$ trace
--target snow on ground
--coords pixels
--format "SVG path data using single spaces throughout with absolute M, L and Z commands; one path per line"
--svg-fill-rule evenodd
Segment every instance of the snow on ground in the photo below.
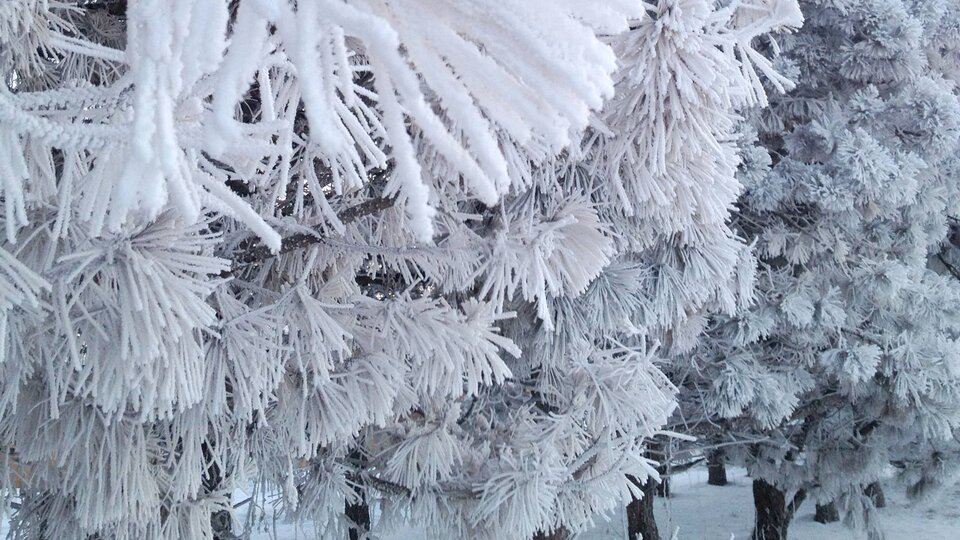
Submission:
M 671 533 L 677 531 L 677 540 L 731 540 L 748 539 L 754 516 L 750 479 L 742 469 L 732 469 L 728 472 L 729 486 L 719 487 L 707 485 L 707 472 L 703 467 L 674 476 L 671 481 L 672 495 L 669 499 L 658 498 L 654 507 L 662 537 L 669 539 Z M 888 506 L 880 511 L 887 540 L 949 540 L 960 539 L 960 487 L 956 487 L 934 502 L 935 506 L 911 506 L 895 485 L 889 485 L 885 490 Z M 789 540 L 859 540 L 867 538 L 865 534 L 858 534 L 837 523 L 823 525 L 814 521 L 815 504 L 807 500 L 800 509 L 789 530 Z M 625 517 L 621 514 L 615 519 L 580 537 L 581 540 L 602 540 L 625 539 Z
M 729 485 L 721 487 L 708 485 L 706 468 L 696 468 L 671 478 L 672 497 L 656 499 L 655 510 L 661 535 L 666 540 L 676 531 L 678 540 L 748 540 L 754 517 L 751 483 L 744 469 L 730 469 L 728 473 Z M 956 487 L 935 502 L 936 506 L 912 506 L 905 500 L 902 489 L 890 484 L 885 490 L 888 506 L 880 511 L 887 540 L 960 540 L 960 487 Z M 837 523 L 823 525 L 814 521 L 815 504 L 808 500 L 800 509 L 789 530 L 789 540 L 866 540 L 866 535 L 857 533 Z M 599 524 L 594 530 L 579 536 L 577 540 L 626 540 L 626 518 L 622 512 L 608 522 Z M 427 538 L 418 529 L 412 528 L 387 536 L 383 540 L 423 540 Z
M 678 540 L 742 540 L 748 539 L 753 519 L 753 508 L 750 480 L 742 469 L 731 469 L 728 473 L 730 485 L 722 487 L 706 485 L 706 469 L 697 468 L 675 476 L 671 480 L 672 495 L 669 499 L 657 498 L 655 509 L 661 534 L 665 540 L 676 530 Z M 938 500 L 924 506 L 910 506 L 897 486 L 889 485 L 885 490 L 888 506 L 880 512 L 888 540 L 949 540 L 960 539 L 960 486 L 955 487 Z M 790 528 L 790 540 L 863 540 L 865 535 L 852 532 L 839 523 L 824 525 L 813 521 L 814 507 L 813 501 L 806 501 Z M 278 540 L 316 540 L 310 525 L 299 527 L 289 524 L 279 523 L 268 526 L 270 530 L 254 534 L 251 540 L 273 540 L 274 536 Z M 593 530 L 579 536 L 578 540 L 622 540 L 626 538 L 625 516 L 621 512 L 608 522 L 601 523 Z M 411 527 L 382 536 L 383 540 L 428 540 L 419 528 Z M 0 523 L 0 538 L 6 537 L 8 523 L 4 518 Z

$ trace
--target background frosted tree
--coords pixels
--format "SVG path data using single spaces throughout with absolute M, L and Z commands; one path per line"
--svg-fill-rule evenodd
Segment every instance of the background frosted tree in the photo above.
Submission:
M 751 39 L 771 31 L 801 24 L 800 14 L 794 2 L 776 2 L 744 11 L 734 6 L 716 10 L 711 2 L 665 0 L 647 8 L 650 16 L 612 40 L 623 65 L 616 79 L 616 94 L 600 115 L 603 126 L 586 137 L 583 157 L 574 154 L 555 176 L 540 177 L 537 194 L 542 202 L 557 197 L 565 201 L 587 192 L 608 239 L 602 253 L 607 259 L 583 294 L 549 298 L 547 304 L 526 302 L 515 308 L 520 314 L 505 332 L 523 347 L 523 362 L 510 369 L 532 392 L 532 404 L 516 408 L 531 413 L 525 429 L 544 446 L 557 445 L 549 454 L 560 472 L 581 465 L 574 475 L 573 496 L 558 498 L 557 515 L 587 516 L 624 498 L 612 491 L 592 500 L 584 487 L 601 479 L 611 488 L 623 489 L 623 476 L 631 478 L 634 500 L 648 475 L 656 474 L 642 458 L 640 439 L 655 434 L 644 426 L 660 425 L 674 405 L 654 398 L 674 390 L 648 362 L 657 363 L 694 345 L 707 312 L 734 311 L 738 289 L 745 295 L 752 284 L 737 271 L 747 250 L 725 224 L 739 188 L 734 175 L 738 158 L 731 137 L 737 108 L 765 100 L 757 72 L 765 74 L 776 84 L 787 82 L 750 48 Z M 578 461 L 568 448 L 591 447 L 591 462 Z M 535 310 L 540 321 L 530 327 L 533 317 L 522 315 Z M 592 261 L 600 256 L 586 253 Z
M 270 503 L 292 517 L 312 521 L 324 537 L 364 534 L 375 501 L 385 524 L 412 520 L 441 536 L 516 538 L 583 528 L 595 514 L 627 500 L 653 470 L 642 449 L 674 407 L 673 388 L 654 364 L 663 352 L 691 346 L 707 310 L 731 310 L 742 246 L 723 224 L 737 188 L 729 132 L 735 108 L 764 100 L 756 71 L 778 81 L 766 59 L 750 49 L 753 37 L 800 20 L 793 1 L 719 9 L 701 0 L 571 2 L 512 0 L 365 2 L 267 0 L 84 2 L 30 0 L 0 6 L 0 190 L 4 236 L 0 248 L 0 439 L 6 466 L 0 489 L 19 500 L 12 522 L 14 538 L 229 538 L 232 490 L 253 486 L 251 528 Z M 617 85 L 626 95 L 594 119 Z
M 801 15 L 794 2 L 773 2 L 742 9 L 736 4 L 718 7 L 707 1 L 659 1 L 648 18 L 616 41 L 626 65 L 617 82 L 616 95 L 604 111 L 604 122 L 613 133 L 589 139 L 592 158 L 588 161 L 597 194 L 609 197 L 604 206 L 618 241 L 618 256 L 592 287 L 603 286 L 604 297 L 583 296 L 583 301 L 591 301 L 590 312 L 567 317 L 580 325 L 566 334 L 590 336 L 589 328 L 603 330 L 620 343 L 655 343 L 658 362 L 664 362 L 693 348 L 710 313 L 735 313 L 738 298 L 748 297 L 752 289 L 753 260 L 746 245 L 728 227 L 729 212 L 741 188 L 735 176 L 739 159 L 736 142 L 737 112 L 742 108 L 766 103 L 759 77 L 764 76 L 781 92 L 789 82 L 773 70 L 769 59 L 753 51 L 753 39 L 769 40 L 767 33 L 802 23 Z M 652 521 L 652 480 L 644 485 L 645 498 L 633 500 L 627 509 L 630 537 L 656 538 L 657 530 Z M 550 348 L 542 350 L 555 359 L 562 355 Z
M 929 264 L 945 243 L 958 196 L 956 163 L 960 111 L 952 78 L 956 71 L 956 13 L 947 2 L 903 2 L 899 0 L 854 0 L 846 2 L 801 1 L 806 22 L 800 33 L 782 39 L 783 71 L 797 80 L 797 88 L 783 97 L 772 97 L 769 109 L 756 114 L 759 151 L 747 151 L 741 176 L 746 187 L 734 224 L 755 247 L 758 258 L 756 299 L 751 308 L 730 319 L 717 317 L 710 323 L 708 343 L 678 375 L 687 421 L 711 427 L 714 442 L 754 442 L 739 446 L 738 460 L 748 465 L 753 476 L 757 518 L 755 539 L 785 538 L 791 514 L 804 499 L 835 503 L 851 525 L 875 525 L 871 500 L 863 488 L 880 477 L 891 459 L 902 455 L 902 447 L 950 439 L 958 421 L 958 291 L 957 281 Z

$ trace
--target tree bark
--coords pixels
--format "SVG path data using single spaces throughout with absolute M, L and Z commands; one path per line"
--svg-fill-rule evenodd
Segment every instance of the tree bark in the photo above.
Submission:
M 655 518 L 653 503 L 657 484 L 652 478 L 648 478 L 645 483 L 640 483 L 635 477 L 629 476 L 629 480 L 642 489 L 643 496 L 639 499 L 634 498 L 627 506 L 626 510 L 628 522 L 628 540 L 661 540 Z
M 661 471 L 661 481 L 655 485 L 655 492 L 656 496 L 665 498 L 669 498 L 671 494 L 670 481 L 670 477 L 665 475 L 665 471 Z
M 728 483 L 725 466 L 725 456 L 723 450 L 715 450 L 708 454 L 707 468 L 708 470 L 708 484 L 715 486 L 724 486 Z
M 359 501 L 353 502 L 347 501 L 345 505 L 345 514 L 350 522 L 348 533 L 349 540 L 360 540 L 370 529 L 370 510 L 361 492 Z
M 567 540 L 570 536 L 569 532 L 565 527 L 560 527 L 549 532 L 537 531 L 534 535 L 533 540 Z
M 201 483 L 204 493 L 211 493 L 219 490 L 225 476 L 214 458 L 213 451 L 210 443 L 204 443 L 201 447 L 204 458 L 208 464 L 207 468 L 204 472 Z M 211 512 L 210 519 L 214 540 L 234 540 L 238 537 L 233 533 L 233 526 L 232 517 L 229 511 L 225 510 Z
M 864 488 L 864 494 L 870 498 L 875 508 L 883 508 L 886 506 L 885 497 L 881 484 L 878 482 L 873 482 Z
M 835 503 L 832 501 L 825 504 L 816 504 L 815 521 L 824 524 L 831 523 L 839 521 L 839 513 Z
M 754 479 L 753 484 L 753 492 L 755 508 L 755 524 L 750 540 L 787 540 L 788 527 L 796 511 L 802 503 L 806 496 L 805 490 L 801 490 L 797 492 L 791 501 L 787 503 L 785 493 L 775 486 L 761 479 Z
M 360 474 L 356 473 L 348 476 L 354 492 L 354 497 L 345 500 L 345 515 L 348 520 L 348 540 L 359 540 L 369 533 L 371 526 L 370 509 L 366 499 L 365 481 Z M 349 458 L 361 466 L 365 465 L 367 461 L 363 453 L 356 448 L 349 453 Z

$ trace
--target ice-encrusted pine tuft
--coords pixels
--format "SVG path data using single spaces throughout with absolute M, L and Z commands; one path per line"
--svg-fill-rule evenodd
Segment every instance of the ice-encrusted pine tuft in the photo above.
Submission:
M 736 191 L 731 130 L 737 108 L 764 101 L 757 73 L 781 81 L 751 43 L 760 34 L 801 22 L 793 0 L 717 8 L 705 0 L 664 0 L 652 6 L 631 0 L 299 0 L 28 0 L 0 5 L 0 430 L 2 495 L 19 499 L 11 524 L 14 538 L 230 538 L 234 531 L 256 527 L 270 506 L 315 526 L 323 537 L 359 537 L 369 526 L 370 506 L 380 506 L 380 527 L 411 519 L 439 536 L 518 538 L 585 527 L 596 514 L 627 501 L 634 491 L 625 475 L 642 479 L 652 472 L 642 448 L 674 408 L 673 388 L 655 364 L 664 353 L 690 346 L 706 311 L 731 310 L 743 248 L 724 224 Z M 248 522 L 231 524 L 232 492 L 253 485 Z

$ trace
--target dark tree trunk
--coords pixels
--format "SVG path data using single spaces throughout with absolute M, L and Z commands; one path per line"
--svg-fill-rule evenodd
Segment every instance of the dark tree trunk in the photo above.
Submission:
M 370 510 L 365 500 L 364 494 L 360 493 L 360 499 L 355 502 L 347 501 L 345 505 L 345 514 L 350 522 L 348 533 L 349 540 L 360 540 L 370 529 Z
M 709 453 L 707 462 L 708 476 L 708 484 L 715 486 L 724 486 L 728 483 L 725 466 L 725 456 L 723 450 L 716 450 Z
M 786 530 L 787 526 L 785 494 L 774 486 L 762 480 L 757 479 L 753 481 L 752 489 L 755 507 L 755 524 L 751 540 L 786 540 Z
M 654 439 L 649 445 L 646 454 L 648 458 L 658 461 L 661 464 L 656 468 L 660 477 L 660 482 L 655 485 L 655 496 L 667 498 L 670 496 L 670 485 L 668 471 L 669 473 L 668 465 L 671 459 L 667 448 L 664 441 L 659 439 Z
M 209 443 L 204 443 L 201 447 L 204 458 L 208 464 L 203 476 L 201 482 L 204 493 L 211 493 L 219 490 L 224 479 L 223 474 L 213 454 L 214 450 Z M 213 535 L 214 540 L 234 540 L 238 537 L 232 531 L 233 526 L 231 513 L 226 510 L 221 510 L 216 512 L 212 512 L 210 518 Z
M 567 540 L 570 536 L 569 532 L 566 528 L 560 527 L 549 532 L 537 531 L 534 535 L 533 540 Z
M 627 506 L 626 510 L 628 523 L 628 540 L 661 540 L 655 519 L 653 503 L 655 490 L 658 486 L 654 479 L 650 478 L 643 484 L 639 483 L 636 478 L 629 476 L 629 480 L 642 489 L 643 496 L 639 499 L 634 498 Z
M 656 483 L 655 492 L 656 496 L 665 498 L 669 498 L 671 493 L 670 486 L 670 477 L 661 472 L 661 481 L 658 483 Z
M 787 540 L 788 528 L 794 514 L 806 496 L 805 491 L 798 491 L 791 502 L 787 503 L 785 493 L 775 486 L 760 479 L 754 479 L 753 484 L 753 492 L 755 508 L 755 525 L 750 540 Z
M 824 524 L 831 523 L 839 521 L 839 513 L 835 503 L 832 501 L 825 504 L 816 504 L 815 521 Z
M 370 531 L 371 526 L 370 509 L 366 499 L 363 477 L 358 474 L 349 474 L 349 480 L 352 485 L 355 497 L 345 500 L 345 515 L 349 521 L 348 532 L 348 540 L 359 540 Z M 367 461 L 363 453 L 358 449 L 352 449 L 348 457 L 361 466 L 365 466 Z
M 350 528 L 348 533 L 350 540 L 360 540 L 364 534 L 370 532 L 370 508 L 365 500 L 361 499 L 360 501 L 355 503 L 347 502 L 345 512 L 350 522 Z
M 227 510 L 221 510 L 211 514 L 211 522 L 214 535 L 214 540 L 235 540 L 239 538 L 232 532 L 232 516 Z
M 886 506 L 885 497 L 882 487 L 879 482 L 874 482 L 865 487 L 864 493 L 869 497 L 876 508 L 883 508 Z

